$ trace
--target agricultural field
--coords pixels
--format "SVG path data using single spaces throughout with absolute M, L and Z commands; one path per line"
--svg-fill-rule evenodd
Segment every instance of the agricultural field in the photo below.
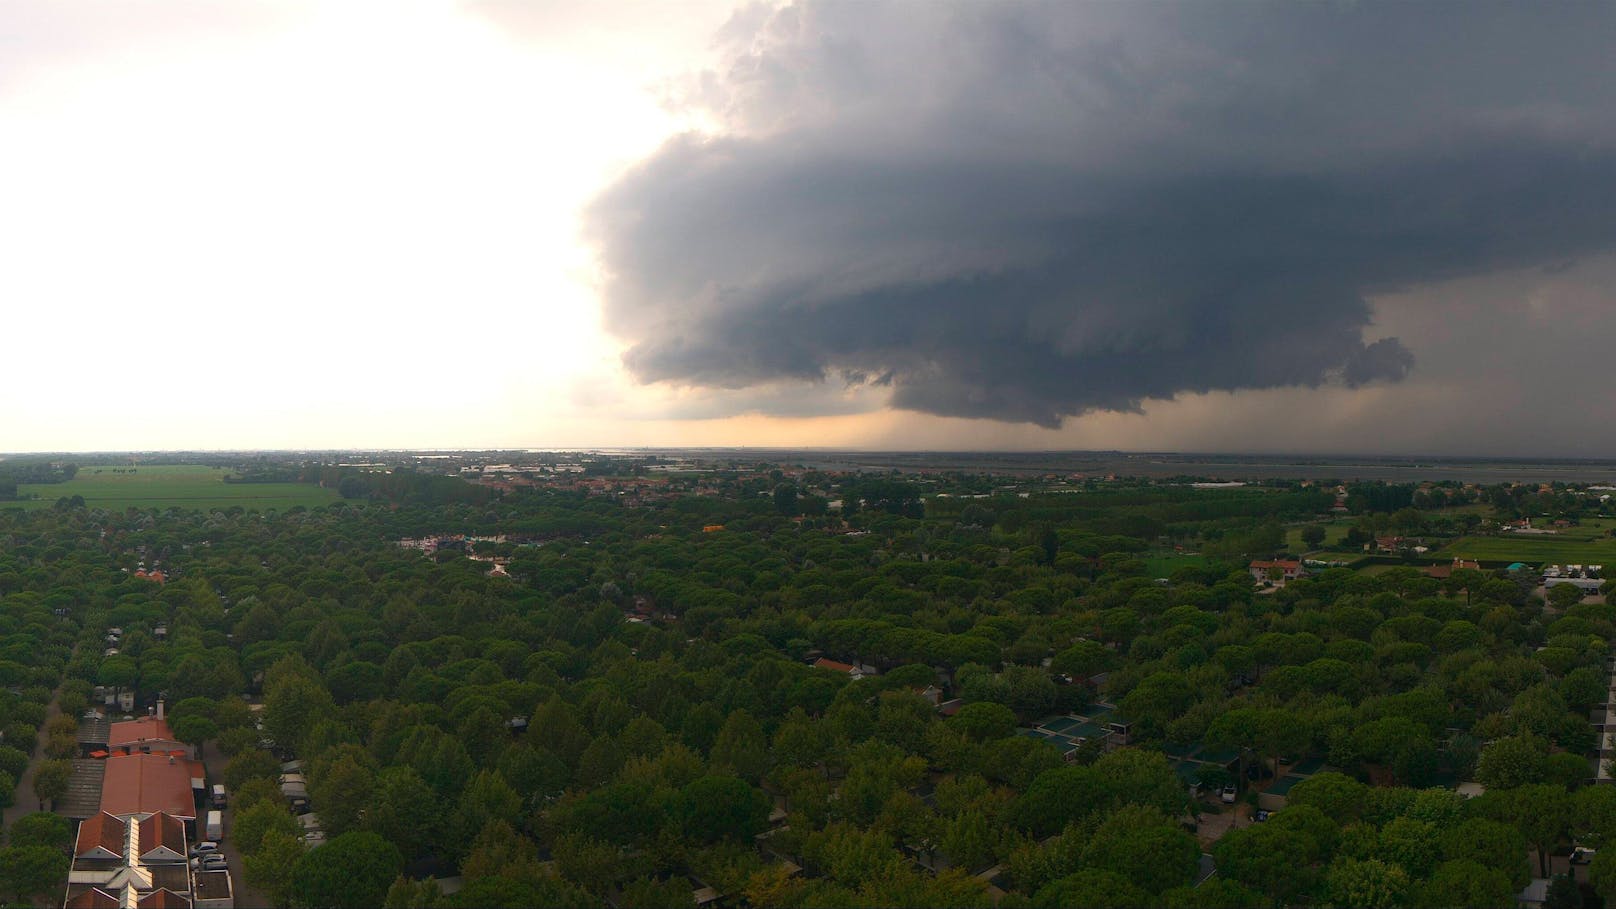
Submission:
M 1533 565 L 1556 564 L 1596 564 L 1616 566 L 1616 537 L 1591 538 L 1584 528 L 1572 528 L 1576 533 L 1550 536 L 1515 535 L 1462 537 L 1432 555 L 1444 557 L 1459 557 L 1484 561 L 1518 561 Z
M 329 504 L 340 498 L 334 490 L 300 483 L 227 484 L 223 481 L 229 470 L 198 465 L 85 465 L 69 482 L 58 484 L 26 484 L 19 487 L 19 495 L 40 497 L 13 503 L 0 503 L 0 507 L 48 508 L 60 497 L 83 496 L 87 507 L 111 509 L 136 508 L 160 508 L 215 509 L 235 506 L 255 510 L 284 509 L 299 505 L 314 507 Z

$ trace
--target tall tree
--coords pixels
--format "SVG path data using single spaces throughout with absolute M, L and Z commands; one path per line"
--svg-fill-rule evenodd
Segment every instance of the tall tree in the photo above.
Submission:
M 738 710 L 731 713 L 720 728 L 711 748 L 710 758 L 714 767 L 727 770 L 746 780 L 754 782 L 760 779 L 767 766 L 768 752 L 768 743 L 761 725 L 746 710 Z
M 42 803 L 48 803 L 54 806 L 54 802 L 66 794 L 72 773 L 72 765 L 69 760 L 46 760 L 36 769 L 32 785 L 34 792 Z
M 324 845 L 303 854 L 292 867 L 290 890 L 295 903 L 312 907 L 333 907 L 337 909 L 361 909 L 382 904 L 390 886 L 403 867 L 403 859 L 398 849 L 375 834 L 367 832 L 350 832 L 336 837 Z M 261 853 L 272 848 L 267 842 Z
M 271 831 L 263 837 L 256 852 L 244 856 L 244 875 L 248 884 L 265 895 L 277 909 L 284 909 L 290 905 L 293 897 L 294 872 L 299 862 L 311 854 L 297 837 L 278 831 Z M 312 903 L 309 905 L 335 905 L 335 903 Z

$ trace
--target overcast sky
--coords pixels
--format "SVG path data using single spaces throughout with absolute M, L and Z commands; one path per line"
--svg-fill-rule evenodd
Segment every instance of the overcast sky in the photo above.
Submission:
M 686 2 L 281 2 L 0 0 L 0 450 L 687 445 L 1145 449 L 1603 456 L 1616 452 L 1616 404 L 1606 372 L 1616 330 L 1616 5 L 1447 4 Z

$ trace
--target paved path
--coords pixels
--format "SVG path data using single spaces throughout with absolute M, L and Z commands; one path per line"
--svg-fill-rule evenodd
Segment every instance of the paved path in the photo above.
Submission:
M 238 849 L 232 835 L 234 809 L 228 809 L 223 812 L 223 825 L 224 837 L 220 850 L 227 858 L 235 904 L 239 907 L 267 907 L 271 905 L 265 896 L 249 888 L 245 880 L 245 868 L 243 856 Z M 218 752 L 213 742 L 206 742 L 202 754 L 210 787 L 213 782 L 222 780 L 227 758 Z M 208 808 L 204 805 L 198 827 L 200 840 Z
M 60 715 L 59 700 L 61 689 L 59 685 L 53 692 L 51 700 L 47 707 L 45 719 L 38 729 L 33 757 L 17 783 L 13 805 L 3 810 L 3 822 L 8 830 L 14 822 L 24 816 L 42 809 L 33 791 L 32 783 L 36 770 L 46 758 L 45 752 L 48 736 L 47 732 L 51 719 Z

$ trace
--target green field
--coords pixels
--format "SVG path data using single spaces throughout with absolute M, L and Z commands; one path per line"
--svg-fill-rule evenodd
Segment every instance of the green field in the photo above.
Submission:
M 1322 523 L 1326 532 L 1325 543 L 1326 547 L 1339 543 L 1353 525 L 1353 520 L 1342 518 Z M 1299 553 L 1309 551 L 1302 540 L 1302 530 L 1309 524 L 1304 524 L 1289 525 L 1286 529 L 1286 547 L 1288 552 Z
M 1588 527 L 1575 528 L 1568 538 L 1557 536 L 1519 536 L 1507 535 L 1495 537 L 1470 536 L 1461 538 L 1431 554 L 1440 558 L 1459 557 L 1484 561 L 1518 561 L 1534 565 L 1553 564 L 1589 564 L 1616 565 L 1616 538 L 1589 539 Z
M 1147 576 L 1152 578 L 1169 577 L 1177 569 L 1188 566 L 1199 566 L 1205 564 L 1206 558 L 1200 555 L 1188 555 L 1167 551 L 1155 551 L 1141 557 L 1146 567 Z
M 44 508 L 53 505 L 59 497 L 82 496 L 88 507 L 109 509 L 174 507 L 209 510 L 237 506 L 253 510 L 284 509 L 299 505 L 313 507 L 329 504 L 340 498 L 335 491 L 304 483 L 225 484 L 224 479 L 229 470 L 197 465 L 137 465 L 132 472 L 113 473 L 114 469 L 129 471 L 126 465 L 89 465 L 80 468 L 73 480 L 60 484 L 24 485 L 18 488 L 21 496 L 38 495 L 38 499 L 25 499 L 20 502 L 0 503 L 0 507 Z

